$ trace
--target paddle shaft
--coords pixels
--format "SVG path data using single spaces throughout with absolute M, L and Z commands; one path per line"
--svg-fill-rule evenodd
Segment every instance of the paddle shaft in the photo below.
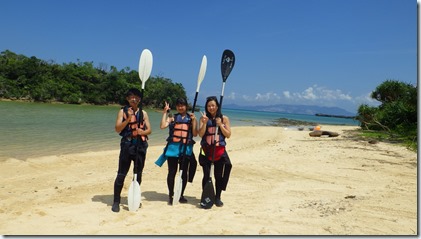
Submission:
M 139 61 L 139 77 L 141 81 L 141 100 L 143 101 L 144 90 L 146 81 L 148 80 L 152 69 L 153 60 L 152 53 L 148 49 L 144 49 L 141 54 Z M 129 199 L 127 200 L 134 202 L 134 200 L 137 196 L 141 200 L 140 184 L 137 180 L 138 168 L 138 162 L 139 158 L 137 157 L 138 153 L 139 146 L 140 140 L 138 139 L 136 143 L 136 157 L 134 161 L 134 174 L 133 178 L 132 183 L 138 185 L 138 187 L 133 187 L 133 191 L 129 193 Z M 143 121 L 142 103 L 139 107 L 139 119 L 138 117 L 139 122 Z M 129 205 L 132 207 L 134 206 L 135 208 L 130 208 L 128 209 L 136 210 L 140 205 Z M 140 204 L 140 200 L 139 203 Z
M 194 113 L 196 105 L 198 94 L 200 92 L 196 91 L 193 105 L 192 112 L 193 113 Z
M 205 55 L 204 55 L 202 59 L 201 67 L 200 67 L 196 91 L 193 105 L 192 110 L 193 115 L 195 110 L 195 109 L 199 91 L 202 80 L 203 81 L 207 66 L 207 59 Z M 187 149 L 187 141 L 189 137 L 190 131 L 189 131 L 187 135 L 187 138 L 185 144 L 184 142 L 184 147 L 182 155 L 181 154 L 182 159 L 180 165 L 180 169 L 179 174 L 181 182 L 180 181 L 179 185 L 181 188 L 183 183 L 182 180 L 181 175 L 183 172 L 184 163 L 186 163 L 185 160 L 185 156 Z M 179 199 L 180 198 L 173 198 L 173 200 L 175 199 L 176 201 L 173 201 L 173 204 L 177 204 Z M 177 197 L 181 196 L 181 194 L 179 195 L 177 195 Z M 177 190 L 181 190 L 182 192 L 182 188 Z
M 222 104 L 224 95 L 225 85 L 226 81 L 232 70 L 234 66 L 235 62 L 235 58 L 234 53 L 230 50 L 224 50 L 223 55 L 222 53 L 221 68 L 222 79 L 223 81 L 222 88 L 220 98 L 219 107 L 219 111 L 222 112 Z M 214 136 L 214 146 L 212 158 L 212 164 L 213 166 L 216 149 L 216 144 L 219 127 L 217 124 Z M 223 118 L 221 118 L 222 122 Z
M 207 66 L 207 58 L 205 54 L 202 58 L 202 60 L 198 76 L 197 85 L 194 101 L 192 111 L 192 113 L 194 113 L 198 96 L 198 95 L 200 88 L 201 83 L 203 80 L 206 72 Z

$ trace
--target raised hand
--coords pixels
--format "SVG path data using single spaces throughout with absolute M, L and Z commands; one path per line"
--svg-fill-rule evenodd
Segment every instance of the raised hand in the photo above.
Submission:
M 201 115 L 202 115 L 200 120 L 201 120 L 202 123 L 206 125 L 206 123 L 207 123 L 209 119 L 206 114 L 206 112 L 201 112 L 200 110 Z
M 165 114 L 171 109 L 168 102 L 165 101 L 165 105 L 163 110 L 163 114 Z

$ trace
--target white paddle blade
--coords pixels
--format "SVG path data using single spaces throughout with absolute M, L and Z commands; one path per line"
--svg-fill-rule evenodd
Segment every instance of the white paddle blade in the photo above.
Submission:
M 182 179 L 181 174 L 182 176 L 182 170 L 180 170 L 179 174 L 175 181 L 174 193 L 173 200 L 173 205 L 177 205 L 181 196 L 182 188 Z
M 153 57 L 151 51 L 147 49 L 144 49 L 141 54 L 140 56 L 139 65 L 139 72 L 138 70 L 140 80 L 142 81 L 142 89 L 144 89 L 146 81 L 147 81 L 150 76 L 152 69 L 153 61 Z
M 128 205 L 129 211 L 137 211 L 140 205 L 141 201 L 141 192 L 139 183 L 135 180 L 133 180 L 129 188 L 128 195 Z M 135 174 L 134 178 L 137 178 Z
M 207 67 L 207 58 L 205 54 L 202 59 L 202 60 L 199 72 L 197 86 L 196 92 L 199 92 L 200 86 L 205 76 L 206 71 Z

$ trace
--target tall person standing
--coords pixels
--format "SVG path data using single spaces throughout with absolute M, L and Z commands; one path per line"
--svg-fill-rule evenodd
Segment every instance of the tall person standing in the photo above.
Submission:
M 199 131 L 199 135 L 201 138 L 201 148 L 199 158 L 199 164 L 202 166 L 203 170 L 202 188 L 204 189 L 205 185 L 208 181 L 210 176 L 210 169 L 213 162 L 214 165 L 214 174 L 216 186 L 215 199 L 215 205 L 219 207 L 223 207 L 223 203 L 221 200 L 221 193 L 226 190 L 232 166 L 230 159 L 226 150 L 226 143 L 225 139 L 231 137 L 231 131 L 229 118 L 221 113 L 220 104 L 215 96 L 211 96 L 206 99 L 205 110 L 204 114 L 201 112 L 202 116 L 200 120 Z M 217 134 L 215 134 L 216 128 L 218 128 Z
M 136 179 L 140 186 L 142 180 L 142 176 L 148 145 L 147 139 L 149 134 L 151 134 L 151 128 L 148 115 L 146 111 L 142 110 L 139 106 L 141 102 L 141 93 L 138 89 L 132 88 L 126 94 L 126 98 L 127 104 L 119 110 L 115 125 L 115 130 L 121 137 L 118 170 L 114 185 L 114 200 L 112 208 L 112 212 L 119 212 L 120 208 L 121 193 L 124 183 L 125 178 L 130 168 L 131 162 L 132 160 L 137 167 L 133 169 L 137 175 Z
M 179 165 L 182 170 L 182 182 L 181 195 L 179 199 L 179 203 L 187 203 L 187 199 L 184 197 L 184 193 L 187 183 L 187 181 L 192 182 L 197 166 L 197 162 L 193 150 L 194 141 L 193 138 L 198 135 L 197 126 L 197 121 L 194 113 L 187 113 L 187 101 L 183 98 L 178 98 L 176 101 L 176 107 L 177 113 L 171 117 L 167 117 L 167 112 L 170 108 L 168 103 L 166 101 L 163 111 L 160 127 L 162 129 L 169 128 L 169 136 L 167 139 L 167 145 L 164 151 L 167 158 L 168 168 L 167 183 L 169 194 L 169 199 L 168 204 L 172 205 L 173 201 L 175 182 L 175 178 Z

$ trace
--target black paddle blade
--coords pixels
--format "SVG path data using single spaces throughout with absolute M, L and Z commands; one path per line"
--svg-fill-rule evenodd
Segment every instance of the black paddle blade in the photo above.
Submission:
M 223 53 L 221 63 L 221 70 L 223 81 L 224 82 L 226 81 L 234 66 L 235 62 L 235 57 L 234 53 L 230 50 L 226 49 Z
M 214 205 L 215 199 L 215 194 L 214 187 L 212 182 L 212 178 L 209 178 L 209 181 L 206 183 L 202 193 L 201 199 L 200 206 L 205 209 L 209 209 Z

